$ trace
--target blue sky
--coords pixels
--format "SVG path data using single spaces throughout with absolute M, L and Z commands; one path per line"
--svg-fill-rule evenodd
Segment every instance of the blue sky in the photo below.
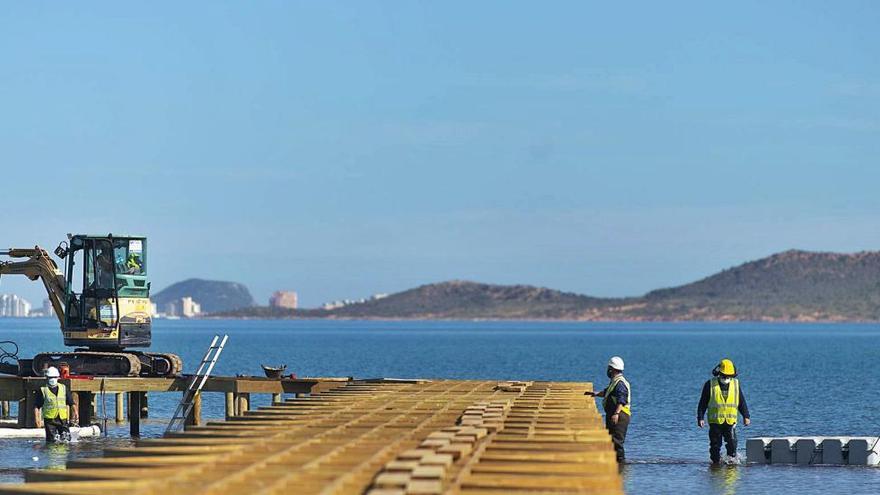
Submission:
M 692 280 L 729 266 L 789 248 L 853 251 L 880 247 L 880 65 L 878 61 L 880 6 L 874 2 L 745 2 L 721 5 L 704 3 L 482 2 L 178 2 L 65 4 L 34 2 L 6 6 L 0 20 L 0 246 L 55 245 L 68 232 L 139 232 L 149 236 L 154 289 L 191 276 L 244 282 L 261 301 L 274 289 L 296 289 L 306 306 L 454 278 L 499 283 L 526 283 L 597 295 L 631 295 Z M 39 303 L 40 285 L 4 277 L 0 292 L 17 292 Z

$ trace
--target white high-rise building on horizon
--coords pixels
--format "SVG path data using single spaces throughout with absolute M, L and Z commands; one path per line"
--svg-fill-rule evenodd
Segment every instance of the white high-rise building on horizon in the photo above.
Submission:
M 28 301 L 15 294 L 2 294 L 0 297 L 0 317 L 27 317 L 29 314 L 32 306 Z

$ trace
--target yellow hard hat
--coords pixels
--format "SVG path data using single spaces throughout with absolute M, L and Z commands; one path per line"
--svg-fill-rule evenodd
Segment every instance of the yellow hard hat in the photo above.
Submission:
M 734 364 L 730 359 L 722 359 L 718 366 L 718 370 L 721 375 L 731 376 L 735 376 L 736 372 Z

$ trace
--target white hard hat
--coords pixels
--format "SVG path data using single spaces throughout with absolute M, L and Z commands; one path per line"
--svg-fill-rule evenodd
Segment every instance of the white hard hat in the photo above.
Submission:
M 610 359 L 607 366 L 619 371 L 624 371 L 624 362 L 622 358 L 618 356 L 615 356 Z
M 60 375 L 59 370 L 55 367 L 50 367 L 45 371 L 45 376 L 48 378 L 56 378 L 60 377 Z

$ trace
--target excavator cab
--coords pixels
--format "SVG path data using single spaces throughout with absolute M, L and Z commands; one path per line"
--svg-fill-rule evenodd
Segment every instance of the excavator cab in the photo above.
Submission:
M 68 247 L 60 252 L 65 255 L 67 287 L 65 314 L 63 329 L 65 345 L 108 350 L 135 347 L 149 347 L 151 343 L 151 308 L 147 275 L 146 238 L 137 236 L 91 235 L 72 235 L 69 239 Z

